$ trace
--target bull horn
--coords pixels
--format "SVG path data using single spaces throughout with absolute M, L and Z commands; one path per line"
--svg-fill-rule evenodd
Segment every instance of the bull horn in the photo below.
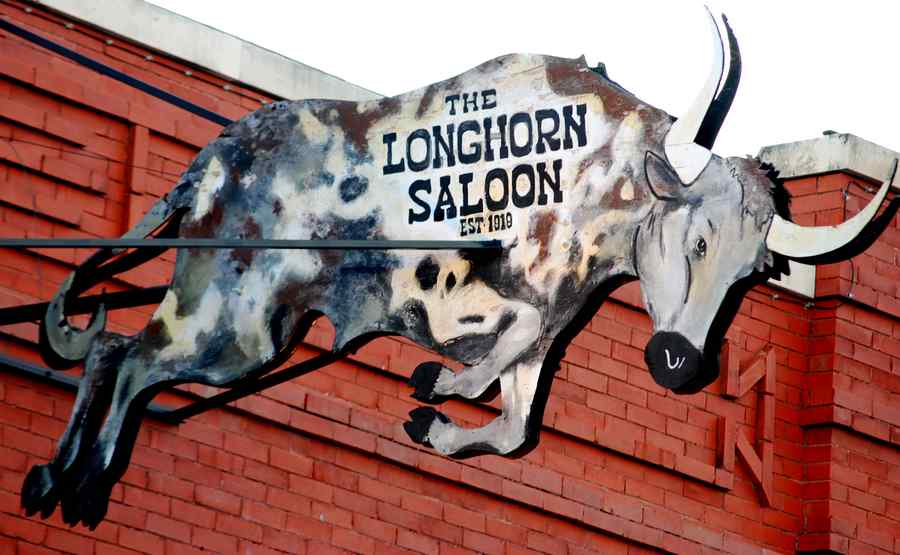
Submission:
M 770 226 L 766 240 L 767 248 L 789 258 L 809 258 L 830 254 L 842 248 L 855 239 L 876 214 L 893 182 L 897 169 L 898 162 L 895 158 L 890 179 L 884 182 L 879 190 L 865 208 L 848 220 L 838 225 L 811 227 L 800 226 L 775 215 Z
M 713 39 L 713 62 L 706 82 L 687 111 L 673 123 L 665 138 L 665 151 L 668 161 L 684 184 L 691 184 L 706 167 L 713 154 L 709 149 L 696 143 L 696 139 L 704 119 L 715 98 L 724 67 L 724 48 L 719 29 L 711 12 L 706 7 Z

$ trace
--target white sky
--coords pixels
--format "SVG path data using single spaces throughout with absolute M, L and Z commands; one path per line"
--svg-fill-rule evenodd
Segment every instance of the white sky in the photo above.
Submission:
M 462 0 L 444 2 L 393 0 L 347 1 L 341 0 L 283 1 L 265 0 L 150 0 L 156 4 L 382 94 L 393 95 L 454 76 L 490 58 L 516 51 L 574 57 L 584 54 L 590 64 L 605 61 L 610 77 L 645 101 L 676 115 L 689 104 L 705 77 L 709 62 L 710 38 L 700 0 L 627 0 L 580 2 L 569 0 L 520 1 Z M 740 90 L 714 150 L 721 155 L 756 154 L 761 146 L 817 137 L 826 129 L 853 134 L 895 150 L 900 150 L 900 5 L 892 0 L 815 1 L 793 0 L 723 0 L 706 2 L 714 9 L 727 14 L 739 41 L 744 62 Z

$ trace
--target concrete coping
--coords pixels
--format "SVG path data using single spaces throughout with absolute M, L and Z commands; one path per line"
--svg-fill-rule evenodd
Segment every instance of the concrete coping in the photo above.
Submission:
M 229 79 L 286 99 L 323 98 L 358 101 L 380 98 L 381 95 L 289 58 L 142 0 L 117 0 L 113 2 L 99 2 L 88 0 L 38 0 L 38 3 L 64 15 L 87 23 L 98 28 L 204 68 Z
M 839 171 L 878 183 L 889 179 L 894 159 L 900 158 L 900 153 L 891 150 L 851 134 L 832 134 L 813 139 L 764 147 L 759 151 L 759 157 L 762 161 L 770 163 L 779 171 L 779 176 L 783 178 L 797 178 Z M 770 280 L 771 284 L 809 298 L 815 298 L 816 267 L 790 261 L 790 275 L 783 276 L 781 280 Z M 894 189 L 900 188 L 900 180 L 895 181 Z
M 842 171 L 879 183 L 889 179 L 893 160 L 900 157 L 900 153 L 891 150 L 851 134 L 827 135 L 813 139 L 763 147 L 758 154 L 762 161 L 770 163 L 779 171 L 780 178 L 795 178 L 832 172 Z M 894 188 L 900 188 L 896 182 Z

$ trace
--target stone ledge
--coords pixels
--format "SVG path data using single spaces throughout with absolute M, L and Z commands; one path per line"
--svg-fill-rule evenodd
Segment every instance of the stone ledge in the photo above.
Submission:
M 890 173 L 894 159 L 900 158 L 900 154 L 851 134 L 832 134 L 813 139 L 763 147 L 758 154 L 760 159 L 773 165 L 779 172 L 780 178 L 791 179 L 833 172 L 843 172 L 876 182 L 881 182 L 890 178 Z M 791 273 L 780 280 L 770 280 L 772 285 L 798 294 L 807 298 L 815 298 L 816 272 L 815 267 L 790 261 Z M 900 180 L 894 187 L 900 189 Z
M 890 177 L 891 165 L 895 158 L 900 158 L 900 153 L 891 150 L 851 134 L 832 134 L 813 139 L 763 147 L 757 156 L 763 161 L 773 164 L 780 173 L 780 177 L 788 179 L 839 171 L 848 173 L 877 182 L 884 181 Z
M 346 100 L 365 100 L 379 98 L 378 94 L 254 44 L 141 0 L 125 0 L 97 3 L 80 0 L 39 0 L 40 4 L 61 13 L 210 70 L 225 77 L 287 99 L 318 98 L 330 98 Z

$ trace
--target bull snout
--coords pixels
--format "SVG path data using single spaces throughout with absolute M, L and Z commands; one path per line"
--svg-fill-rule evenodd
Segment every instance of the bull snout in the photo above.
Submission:
M 654 334 L 645 349 L 645 360 L 652 376 L 658 384 L 669 389 L 676 390 L 682 389 L 696 377 L 702 367 L 703 354 L 682 335 L 676 332 L 663 331 Z

